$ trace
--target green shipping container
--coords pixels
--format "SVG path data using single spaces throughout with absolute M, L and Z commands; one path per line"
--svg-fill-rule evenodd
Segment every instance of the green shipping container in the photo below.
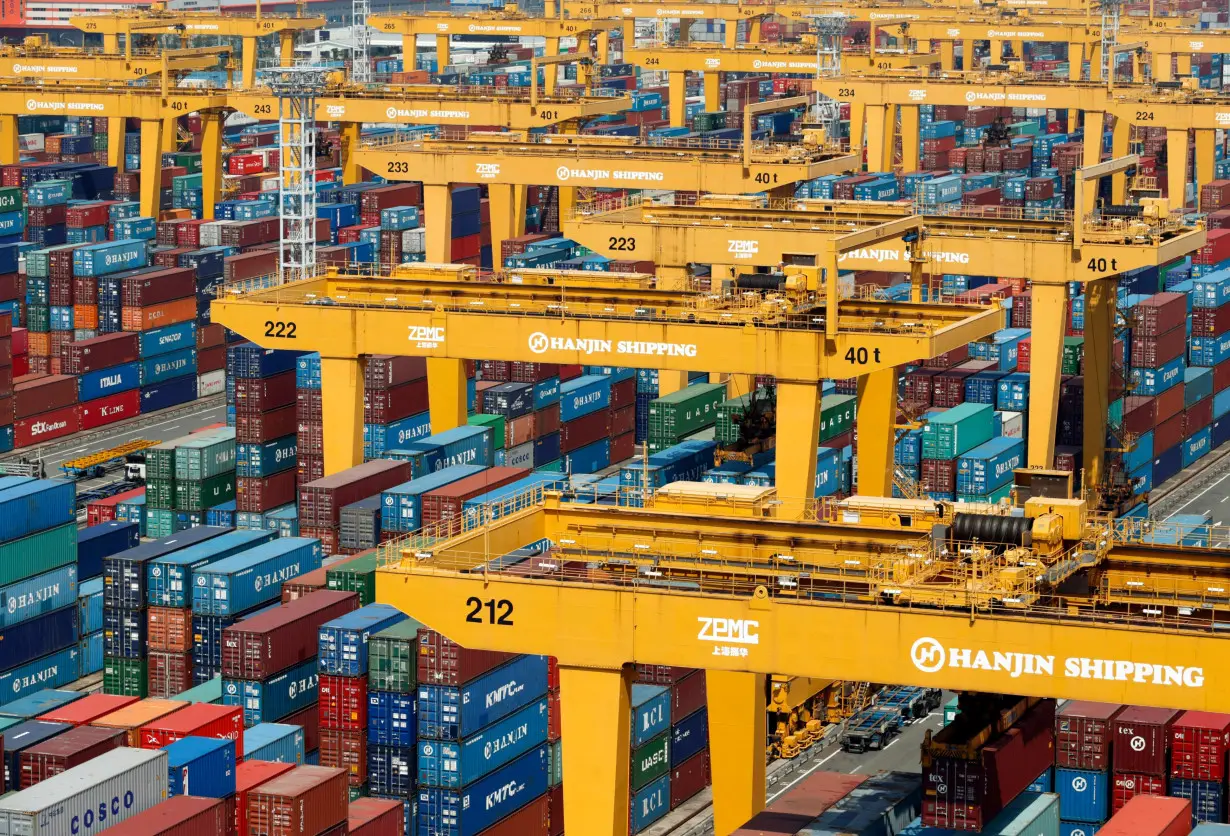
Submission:
M 182 693 L 171 698 L 175 700 L 180 700 L 192 703 L 220 704 L 222 697 L 222 680 L 220 676 L 215 677 Z
M 923 429 L 922 457 L 929 459 L 953 459 L 990 440 L 994 433 L 993 408 L 988 404 L 965 403 L 929 418 Z
M 721 444 L 738 444 L 741 440 L 740 426 L 751 401 L 751 394 L 746 394 L 723 402 L 717 408 L 716 429 L 715 440 Z
M 202 155 L 200 152 L 180 152 L 175 154 L 174 159 L 175 166 L 183 167 L 187 169 L 190 174 L 198 174 L 203 172 Z
M 50 310 L 48 305 L 27 305 L 27 328 L 32 332 L 36 332 L 45 333 L 50 331 Z
M 407 619 L 395 625 L 370 636 L 368 643 L 369 665 L 369 689 L 373 690 L 412 694 L 417 685 L 417 634 L 422 625 L 413 619 Z
M 97 133 L 93 135 L 93 151 L 102 151 L 107 150 L 109 146 L 107 133 Z
M 960 712 L 958 706 L 959 698 L 955 697 L 943 706 L 943 725 L 946 726 L 952 723 Z
M 202 188 L 202 174 L 190 174 L 172 178 L 172 188 L 173 194 L 182 194 L 188 191 Z
M 175 475 L 175 446 L 185 439 L 170 440 L 146 449 L 146 479 L 173 479 Z
M 1110 402 L 1108 409 L 1109 422 L 1112 427 L 1118 427 L 1122 425 L 1124 412 L 1124 399 L 1120 398 Z
M 175 477 L 180 480 L 202 480 L 235 470 L 236 466 L 236 438 L 234 428 L 227 427 L 204 433 L 199 433 L 179 444 L 175 451 Z
M 128 659 L 109 656 L 105 658 L 103 677 L 103 693 L 144 698 L 148 696 L 148 671 L 146 659 Z
M 168 537 L 178 532 L 192 527 L 194 523 L 191 517 L 198 516 L 196 524 L 200 524 L 199 514 L 192 514 L 186 515 L 182 512 L 170 509 L 147 509 L 145 517 L 146 525 L 144 536 L 151 538 Z
M 4 187 L 0 189 L 0 213 L 8 213 L 22 210 L 24 205 L 22 193 L 20 187 Z
M 1080 336 L 1064 337 L 1062 364 L 1062 374 L 1076 376 L 1082 374 L 1081 369 L 1083 354 L 1084 337 Z
M 503 416 L 495 415 L 477 414 L 468 417 L 467 424 L 471 426 L 491 427 L 494 449 L 500 450 L 505 448 L 506 438 L 506 420 Z
M 172 509 L 176 507 L 176 483 L 174 479 L 151 478 L 146 481 L 146 509 Z
M 856 397 L 852 395 L 831 394 L 822 396 L 821 402 L 820 428 L 818 441 L 822 443 L 837 437 L 853 429 L 856 416 Z
M 636 791 L 670 771 L 670 744 L 671 732 L 667 731 L 633 751 L 631 766 L 631 790 Z
M 230 501 L 235 498 L 236 484 L 235 474 L 233 469 L 202 480 L 175 480 L 175 508 L 182 511 L 202 511 Z
M 348 561 L 344 564 L 326 570 L 326 584 L 328 589 L 354 592 L 358 593 L 360 606 L 366 606 L 375 602 L 377 555 L 373 553 Z
M 538 472 L 550 472 L 563 473 L 564 459 L 557 459 L 534 469 Z
M 680 439 L 706 427 L 713 426 L 717 419 L 717 408 L 725 400 L 726 384 L 713 384 L 703 383 L 690 386 L 649 402 L 648 433 L 650 440 Z
M 553 788 L 562 784 L 563 777 L 562 768 L 562 740 L 556 740 L 548 746 L 548 777 L 549 787 Z
M 0 586 L 6 586 L 19 580 L 48 572 L 65 565 L 77 563 L 77 525 L 73 522 L 19 539 L 0 544 Z
M 352 803 L 359 799 L 369 795 L 369 788 L 367 784 L 361 784 L 363 785 L 349 787 L 349 802 Z

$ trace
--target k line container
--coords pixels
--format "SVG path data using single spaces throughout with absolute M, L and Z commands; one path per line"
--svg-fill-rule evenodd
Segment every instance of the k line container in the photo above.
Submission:
M 418 832 L 424 836 L 473 836 L 546 793 L 548 788 L 548 770 L 546 746 L 541 746 L 460 791 L 437 788 L 421 788 L 418 793 Z
M 347 592 L 320 590 L 277 608 L 237 623 L 223 630 L 222 657 L 222 674 L 228 678 L 258 680 L 268 677 L 316 656 L 318 644 L 318 631 L 323 624 L 356 609 L 358 605 L 357 595 Z
M 468 785 L 546 742 L 548 725 L 548 702 L 543 698 L 461 741 L 420 741 L 417 747 L 417 775 L 419 786 L 458 788 Z
M 284 581 L 320 567 L 322 558 L 322 548 L 319 540 L 293 537 L 278 539 L 201 568 L 196 572 L 192 609 L 196 614 L 224 616 L 237 614 L 280 598 L 280 587 Z
M 417 722 L 420 738 L 451 740 L 463 739 L 543 696 L 547 690 L 545 657 L 528 655 L 520 657 L 462 686 L 424 685 L 421 677 L 418 692 Z
M 406 619 L 405 614 L 393 607 L 383 604 L 371 604 L 358 610 L 341 616 L 322 625 L 318 632 L 319 648 L 318 655 L 320 672 L 327 674 L 354 677 L 366 675 L 368 667 L 368 642 L 370 635 L 392 626 Z

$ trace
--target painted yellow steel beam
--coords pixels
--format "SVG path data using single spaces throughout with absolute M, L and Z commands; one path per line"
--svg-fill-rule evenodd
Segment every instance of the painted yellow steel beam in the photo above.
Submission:
M 543 17 L 539 18 L 494 12 L 487 13 L 454 14 L 450 13 L 404 14 L 390 13 L 371 15 L 367 18 L 369 26 L 381 32 L 406 36 L 415 36 L 420 34 L 441 35 L 474 35 L 487 34 L 505 37 L 542 37 L 549 38 L 574 37 L 601 32 L 619 31 L 621 25 L 614 21 Z
M 966 74 L 957 72 L 944 79 L 921 76 L 894 78 L 848 76 L 830 79 L 819 79 L 813 82 L 816 91 L 830 98 L 866 105 L 970 105 L 1020 107 L 1043 107 L 1089 111 L 1106 111 L 1111 101 L 1105 86 L 1091 83 L 1052 82 L 1012 78 L 997 74 L 972 73 Z
M 79 80 L 135 80 L 160 73 L 163 68 L 163 53 L 153 53 L 128 57 L 123 54 L 88 53 L 78 50 L 69 50 L 8 48 L 0 51 L 0 78 L 38 79 L 42 83 L 73 83 Z M 168 51 L 169 64 L 174 72 L 185 72 L 215 68 L 230 51 L 229 47 Z
M 273 15 L 251 16 L 234 13 L 188 12 L 157 12 L 143 10 L 138 12 L 128 12 L 75 15 L 69 18 L 69 25 L 83 32 L 108 36 L 139 34 L 179 34 L 230 37 L 257 37 L 289 31 L 307 31 L 325 28 L 327 21 L 323 16 L 308 16 L 302 17 Z
M 803 45 L 748 44 L 730 48 L 706 42 L 698 45 L 676 46 L 655 43 L 626 48 L 623 54 L 624 61 L 644 68 L 672 72 L 760 72 L 814 74 L 818 72 L 816 48 Z M 929 66 L 938 62 L 938 56 L 924 55 L 894 51 L 843 55 L 843 64 L 855 68 L 866 68 L 870 71 L 886 71 Z

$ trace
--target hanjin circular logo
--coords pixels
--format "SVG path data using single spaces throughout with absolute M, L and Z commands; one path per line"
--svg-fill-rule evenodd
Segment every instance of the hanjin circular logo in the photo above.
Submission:
M 1085 830 L 1078 828 L 1074 828 L 1068 831 L 1069 836 L 1086 836 Z
M 28 110 L 35 110 L 38 103 L 34 99 L 30 99 L 26 101 L 26 106 Z
M 254 583 L 255 586 L 255 590 L 259 592 L 263 586 L 263 581 L 261 577 L 257 576 Z
M 431 744 L 424 744 L 422 750 L 421 750 L 424 755 L 430 756 L 434 754 L 434 749 Z
M 528 346 L 531 351 L 536 354 L 542 354 L 548 350 L 550 343 L 549 337 L 541 332 L 536 332 L 530 335 L 528 342 Z
M 1145 739 L 1141 736 L 1134 736 L 1129 743 L 1131 749 L 1136 752 L 1140 752 L 1144 750 L 1147 744 Z
M 392 119 L 396 118 L 397 112 L 395 107 L 389 107 L 386 111 L 387 118 Z
M 763 63 L 759 60 L 755 60 L 753 63 L 753 68 L 757 70 L 761 68 L 762 64 Z
M 1087 788 L 1087 779 L 1077 776 L 1072 781 L 1072 789 L 1076 792 L 1084 792 Z
M 1135 783 L 1133 779 L 1128 778 L 1122 781 L 1122 787 L 1125 789 L 1130 791 L 1134 789 Z M 1077 779 L 1083 782 L 1084 779 Z
M 973 91 L 968 91 L 965 95 L 966 101 L 971 103 L 975 101 L 976 97 L 976 93 Z
M 297 692 L 297 682 L 291 681 L 289 688 L 289 696 L 291 700 L 295 699 Z
M 19 63 L 15 63 L 13 66 L 13 72 L 16 74 L 21 74 L 22 70 L 22 65 Z
M 556 171 L 557 180 L 566 181 L 570 178 L 570 172 L 567 166 L 559 166 Z
M 911 660 L 917 669 L 925 673 L 934 673 L 943 668 L 945 663 L 945 651 L 941 644 L 935 639 L 928 637 L 923 637 L 915 641 L 910 652 Z

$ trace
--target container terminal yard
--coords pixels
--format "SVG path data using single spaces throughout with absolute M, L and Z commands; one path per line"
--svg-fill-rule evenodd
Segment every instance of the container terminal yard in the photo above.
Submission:
M 947 836 L 1226 836 L 1230 829 L 1230 378 L 1230 11 L 1207 0 L 1055 0 L 625 4 L 553 0 L 535 8 L 491 3 L 174 3 L 1 10 L 0 84 L 0 834 L 144 836 L 633 836 Z

